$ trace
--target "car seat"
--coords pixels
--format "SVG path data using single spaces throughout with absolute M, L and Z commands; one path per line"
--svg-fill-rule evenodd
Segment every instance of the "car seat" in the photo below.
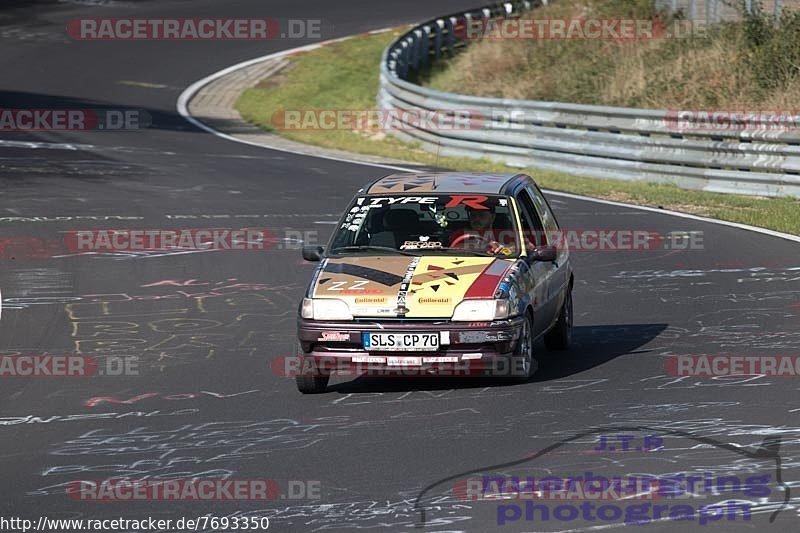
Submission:
M 391 209 L 383 216 L 383 225 L 384 231 L 373 234 L 370 239 L 369 245 L 389 247 L 397 249 L 407 240 L 414 235 L 418 235 L 419 218 L 415 210 L 409 209 Z

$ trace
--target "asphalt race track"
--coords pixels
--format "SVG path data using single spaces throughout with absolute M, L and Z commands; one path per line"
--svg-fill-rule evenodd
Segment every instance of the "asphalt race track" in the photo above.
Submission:
M 4 354 L 80 354 L 99 358 L 138 356 L 138 375 L 61 378 L 3 378 L 0 387 L 0 518 L 174 519 L 208 516 L 267 516 L 274 531 L 509 531 L 583 531 L 624 528 L 623 519 L 527 520 L 525 506 L 462 500 L 453 489 L 465 478 L 484 475 L 545 476 L 706 473 L 708 477 L 765 475 L 769 494 L 728 496 L 751 504 L 752 519 L 661 521 L 638 527 L 643 531 L 789 531 L 797 529 L 800 498 L 800 406 L 797 377 L 676 378 L 663 370 L 668 355 L 800 355 L 800 245 L 776 237 L 695 220 L 561 196 L 549 197 L 563 227 L 587 229 L 643 229 L 660 233 L 701 232 L 702 250 L 575 251 L 576 346 L 566 354 L 548 355 L 535 379 L 525 385 L 473 379 L 334 380 L 325 395 L 299 395 L 292 380 L 276 374 L 270 361 L 293 353 L 297 305 L 313 268 L 287 240 L 267 251 L 211 251 L 203 253 L 85 254 L 55 249 L 66 231 L 118 228 L 156 229 L 261 226 L 283 236 L 315 235 L 324 242 L 353 191 L 385 169 L 291 154 L 226 141 L 195 128 L 174 111 L 179 93 L 194 81 L 237 62 L 310 42 L 303 40 L 187 42 L 173 41 L 74 41 L 64 32 L 68 20 L 81 17 L 259 17 L 324 19 L 334 38 L 473 7 L 475 1 L 342 0 L 63 1 L 6 3 L 0 11 L 0 108 L 108 108 L 146 111 L 153 126 L 135 131 L 3 133 L 0 142 L 0 285 L 3 299 L 0 348 Z M 124 477 L 153 479 L 214 478 L 277 480 L 281 487 L 307 480 L 320 492 L 266 501 L 78 501 L 65 494 L 70 482 Z M 633 435 L 636 447 L 628 451 L 594 451 L 600 436 Z M 647 434 L 663 439 L 663 447 L 648 451 L 641 444 Z M 725 499 L 705 492 L 702 499 L 677 502 L 697 506 Z

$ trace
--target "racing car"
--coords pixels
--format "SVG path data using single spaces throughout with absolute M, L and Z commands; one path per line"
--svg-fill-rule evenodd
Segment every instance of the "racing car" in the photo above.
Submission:
M 492 375 L 527 382 L 538 368 L 533 343 L 542 336 L 548 349 L 565 350 L 571 345 L 573 321 L 572 293 L 574 277 L 568 248 L 555 244 L 560 227 L 548 202 L 530 175 L 518 174 L 440 173 L 423 174 L 409 173 L 384 176 L 359 189 L 339 221 L 327 246 L 303 246 L 303 259 L 318 262 L 298 311 L 298 344 L 304 370 L 295 374 L 297 389 L 303 393 L 325 392 L 332 371 L 356 368 L 382 369 L 422 375 Z

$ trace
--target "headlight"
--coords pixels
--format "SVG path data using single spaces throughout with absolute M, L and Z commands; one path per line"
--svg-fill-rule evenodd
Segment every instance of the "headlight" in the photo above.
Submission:
M 318 299 L 304 298 L 302 303 L 301 314 L 302 318 L 317 320 L 352 320 L 353 317 L 346 302 L 336 299 Z
M 452 321 L 467 321 L 474 322 L 500 320 L 508 318 L 509 314 L 509 304 L 508 300 L 502 299 L 477 299 L 475 300 L 464 300 L 455 307 L 452 317 Z

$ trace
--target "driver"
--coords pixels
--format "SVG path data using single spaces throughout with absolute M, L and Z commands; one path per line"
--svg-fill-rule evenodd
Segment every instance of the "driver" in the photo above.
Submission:
M 468 205 L 466 208 L 469 222 L 469 228 L 458 229 L 449 236 L 449 247 L 474 248 L 483 248 L 492 253 L 502 252 L 508 250 L 509 255 L 513 249 L 513 240 L 503 235 L 509 233 L 507 228 L 499 229 L 494 227 L 496 216 L 495 210 L 493 206 L 486 209 L 476 209 Z

